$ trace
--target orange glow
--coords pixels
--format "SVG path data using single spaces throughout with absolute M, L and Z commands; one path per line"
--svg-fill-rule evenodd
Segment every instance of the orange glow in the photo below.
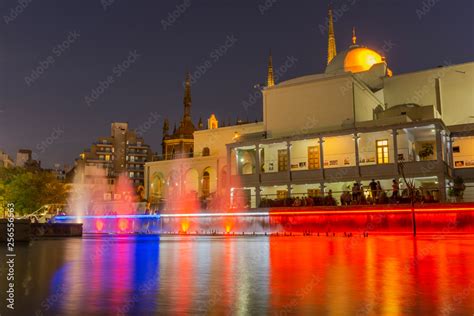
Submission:
M 382 56 L 370 49 L 363 47 L 360 47 L 349 50 L 345 58 L 344 63 L 344 71 L 349 72 L 355 73 L 369 70 L 373 65 L 383 62 Z
M 236 223 L 236 219 L 232 217 L 228 217 L 224 219 L 224 228 L 226 233 L 230 233 L 231 232 L 234 227 L 235 229 Z
M 121 218 L 123 219 L 119 219 L 118 224 L 118 226 L 119 230 L 123 232 L 124 231 L 128 228 L 128 221 L 129 220 Z
M 104 226 L 104 225 L 103 221 L 99 220 L 97 220 L 96 223 L 96 227 L 97 231 L 100 231 L 98 232 L 102 231 L 102 230 Z
M 315 210 L 301 211 L 295 210 L 271 211 L 269 215 L 313 215 L 336 214 L 348 214 L 381 213 L 404 213 L 411 212 L 411 209 L 402 208 L 396 209 L 368 209 L 354 209 L 326 210 Z M 415 208 L 416 213 L 423 212 L 449 212 L 470 211 L 474 211 L 474 207 L 453 207 L 445 208 L 439 207 L 441 208 Z
M 181 222 L 181 228 L 183 232 L 187 232 L 189 228 L 189 223 L 188 221 L 185 221 Z
M 357 214 L 364 213 L 362 214 L 369 213 L 393 213 L 400 212 L 404 213 L 407 212 L 411 212 L 411 210 L 409 209 L 381 209 L 377 210 L 373 209 L 361 210 L 355 210 L 351 209 L 353 210 L 348 210 L 332 211 L 328 210 L 318 211 L 283 211 L 271 212 L 270 215 L 312 215 L 339 214 Z

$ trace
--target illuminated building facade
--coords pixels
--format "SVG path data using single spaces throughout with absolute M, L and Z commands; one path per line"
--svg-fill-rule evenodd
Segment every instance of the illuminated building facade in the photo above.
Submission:
M 324 73 L 305 76 L 277 83 L 271 77 L 263 91 L 263 122 L 194 132 L 194 153 L 198 154 L 205 148 L 212 148 L 208 157 L 183 159 L 178 170 L 173 165 L 165 166 L 160 162 L 146 164 L 146 188 L 149 197 L 164 197 L 163 192 L 169 189 L 170 183 L 186 190 L 191 187 L 198 197 L 209 191 L 204 174 L 208 165 L 215 171 L 211 177 L 217 184 L 214 188 L 232 196 L 244 196 L 249 206 L 258 207 L 263 199 L 267 199 L 326 194 L 331 189 L 337 199 L 342 191 L 349 190 L 355 181 L 367 187 L 372 178 L 380 181 L 382 189 L 389 190 L 393 179 L 400 179 L 399 161 L 403 161 L 406 176 L 415 181 L 416 186 L 431 191 L 437 200 L 446 201 L 450 181 L 456 176 L 461 176 L 467 184 L 474 182 L 474 96 L 471 89 L 474 78 L 474 62 L 455 65 L 447 64 L 441 67 L 397 75 L 390 70 L 384 57 L 376 51 L 359 44 L 354 29 L 351 46 L 336 54 L 334 30 L 329 24 L 328 63 Z M 268 75 L 272 66 L 270 58 Z M 187 176 L 190 171 L 194 176 Z
M 76 161 L 75 172 L 81 179 L 76 179 L 79 183 L 88 184 L 104 184 L 108 185 L 108 196 L 103 199 L 113 199 L 115 189 L 115 185 L 120 174 L 126 174 L 135 187 L 144 185 L 144 169 L 145 163 L 152 160 L 152 152 L 149 145 L 145 144 L 144 139 L 138 136 L 135 131 L 129 129 L 128 123 L 120 122 L 115 122 L 111 124 L 111 136 L 105 137 L 100 137 L 88 150 L 84 151 Z

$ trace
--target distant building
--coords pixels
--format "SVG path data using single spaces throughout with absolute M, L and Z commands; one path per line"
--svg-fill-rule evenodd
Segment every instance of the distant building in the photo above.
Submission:
M 5 152 L 1 150 L 0 151 L 0 167 L 11 168 L 15 166 L 15 164 L 11 157 Z
M 65 166 L 60 165 L 62 164 L 56 163 L 51 170 L 51 172 L 55 175 L 57 179 L 61 181 L 65 181 L 66 179 L 66 175 L 68 170 L 68 166 L 64 165 Z
M 32 159 L 32 151 L 29 149 L 19 149 L 17 153 L 16 158 L 15 164 L 17 167 L 35 169 L 41 169 L 41 161 Z
M 108 191 L 112 197 L 115 191 L 115 185 L 120 174 L 126 174 L 136 188 L 144 184 L 144 166 L 145 162 L 151 161 L 153 154 L 149 145 L 145 144 L 143 138 L 137 136 L 135 131 L 129 129 L 128 123 L 118 122 L 111 123 L 111 136 L 105 137 L 100 137 L 88 150 L 84 151 L 76 161 L 75 171 L 75 175 L 80 177 L 79 182 L 85 184 L 97 184 L 104 181 L 108 186 Z
M 28 149 L 22 149 L 18 150 L 16 157 L 15 165 L 18 167 L 24 167 L 27 162 L 32 160 L 32 151 Z

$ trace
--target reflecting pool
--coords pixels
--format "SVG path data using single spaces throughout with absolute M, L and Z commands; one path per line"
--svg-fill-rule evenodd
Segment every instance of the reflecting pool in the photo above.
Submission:
M 472 315 L 474 308 L 474 235 L 421 236 L 414 239 L 408 236 L 330 237 L 269 237 L 231 236 L 209 237 L 181 236 L 116 236 L 87 236 L 81 239 L 55 239 L 35 241 L 27 245 L 16 244 L 16 290 L 15 315 L 92 315 L 221 314 L 339 315 Z M 1 291 L 5 296 L 5 259 L 2 265 Z M 0 313 L 8 316 L 3 295 Z

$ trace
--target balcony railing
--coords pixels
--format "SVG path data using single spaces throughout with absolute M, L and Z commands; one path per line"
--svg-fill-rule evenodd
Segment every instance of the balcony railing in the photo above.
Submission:
M 204 155 L 201 153 L 196 152 L 192 153 L 179 153 L 164 155 L 163 154 L 159 155 L 154 155 L 153 157 L 153 161 L 171 160 L 176 159 L 199 158 L 197 157 L 208 157 L 212 155 L 208 154 L 204 154 Z

